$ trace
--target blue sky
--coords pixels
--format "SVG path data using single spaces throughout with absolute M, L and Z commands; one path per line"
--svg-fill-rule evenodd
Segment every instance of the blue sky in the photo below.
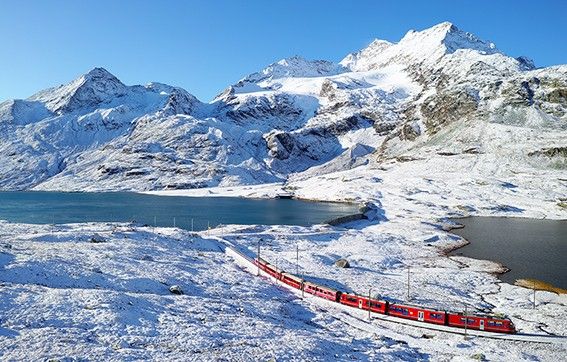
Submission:
M 27 97 L 41 89 L 67 82 L 96 66 L 103 66 L 128 85 L 156 81 L 183 87 L 204 101 L 208 101 L 223 89 L 248 74 L 261 69 L 270 63 L 288 56 L 299 55 L 312 59 L 340 60 L 348 53 L 363 48 L 375 38 L 397 41 L 410 29 L 420 30 L 444 21 L 450 21 L 463 30 L 471 32 L 484 39 L 493 41 L 503 51 L 512 56 L 526 55 L 534 60 L 537 66 L 544 66 L 567 63 L 567 1 L 486 0 L 418 1 L 318 1 L 314 0 L 262 1 L 249 0 L 217 1 L 148 1 L 142 0 L 120 1 L 0 0 L 0 100 Z

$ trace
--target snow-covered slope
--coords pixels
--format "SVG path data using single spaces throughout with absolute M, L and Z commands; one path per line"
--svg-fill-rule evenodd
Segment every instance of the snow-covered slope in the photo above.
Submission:
M 42 91 L 25 100 L 6 101 L 0 104 L 0 189 L 28 189 L 97 190 L 122 189 L 147 190 L 264 183 L 339 171 L 363 165 L 375 166 L 390 160 L 427 159 L 439 154 L 476 154 L 480 168 L 487 159 L 506 160 L 514 165 L 561 170 L 565 167 L 567 116 L 567 65 L 538 69 L 525 57 L 513 58 L 502 53 L 491 43 L 461 30 L 449 22 L 421 31 L 409 31 L 397 44 L 376 39 L 366 48 L 348 55 L 339 63 L 321 60 L 307 60 L 297 56 L 278 61 L 230 86 L 209 104 L 203 104 L 185 90 L 157 83 L 141 86 L 126 86 L 106 70 L 96 68 L 68 84 Z

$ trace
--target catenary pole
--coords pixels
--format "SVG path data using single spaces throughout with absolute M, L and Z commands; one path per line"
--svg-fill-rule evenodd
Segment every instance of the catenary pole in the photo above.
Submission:
M 407 301 L 411 300 L 410 299 L 410 267 L 408 264 L 407 273 Z
M 370 321 L 371 319 L 371 295 L 372 287 L 369 288 L 368 299 L 368 317 Z

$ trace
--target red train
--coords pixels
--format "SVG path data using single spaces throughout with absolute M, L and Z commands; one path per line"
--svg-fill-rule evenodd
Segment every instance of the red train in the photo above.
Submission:
M 271 276 L 292 287 L 325 299 L 349 306 L 381 314 L 390 315 L 402 318 L 440 325 L 504 333 L 516 333 L 515 326 L 509 319 L 501 318 L 496 318 L 492 316 L 470 315 L 465 316 L 464 314 L 424 308 L 416 306 L 393 303 L 386 301 L 373 299 L 359 295 L 346 293 L 313 283 L 279 269 L 270 264 L 266 260 L 256 258 L 254 262 L 259 268 Z

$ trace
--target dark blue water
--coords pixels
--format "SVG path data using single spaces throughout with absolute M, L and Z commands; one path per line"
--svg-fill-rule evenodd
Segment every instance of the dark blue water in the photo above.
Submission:
M 127 222 L 134 221 L 145 224 L 161 226 L 174 226 L 190 230 L 193 219 L 193 230 L 203 230 L 221 224 L 310 225 L 325 222 L 332 219 L 358 212 L 358 206 L 350 204 L 324 203 L 282 199 L 255 199 L 216 197 L 169 197 L 120 192 L 121 193 L 71 193 L 49 192 L 0 192 L 0 219 L 19 223 L 52 224 L 91 222 Z
M 502 280 L 511 283 L 518 279 L 537 279 L 567 290 L 567 221 L 518 218 L 488 217 L 470 217 L 456 220 L 455 221 L 466 226 L 462 229 L 451 231 L 465 238 L 471 243 L 462 248 L 452 251 L 451 255 L 462 255 L 473 258 L 497 261 L 511 270 L 501 276 Z

